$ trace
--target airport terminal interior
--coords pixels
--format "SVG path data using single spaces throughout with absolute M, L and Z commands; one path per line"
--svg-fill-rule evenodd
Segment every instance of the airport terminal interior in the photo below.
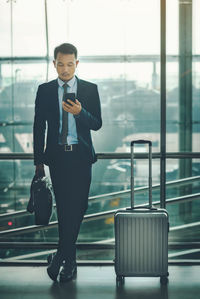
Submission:
M 0 213 L 0 299 L 61 298 L 79 299 L 102 298 L 128 299 L 133 298 L 197 299 L 200 293 L 200 80 L 200 0 L 0 0 Z M 52 282 L 46 272 L 47 256 L 56 251 L 58 242 L 58 226 L 55 200 L 53 204 L 52 215 L 48 225 L 36 225 L 34 215 L 27 212 L 27 206 L 30 196 L 30 187 L 35 171 L 33 160 L 33 124 L 36 93 L 39 85 L 57 78 L 57 74 L 53 64 L 54 48 L 63 43 L 72 43 L 77 47 L 79 63 L 76 72 L 77 77 L 97 84 L 100 97 L 103 126 L 99 131 L 92 131 L 92 138 L 98 161 L 93 166 L 88 208 L 81 227 L 76 246 L 78 271 L 76 278 L 67 283 Z M 168 255 L 168 280 L 164 282 L 158 277 L 125 277 L 124 281 L 117 281 L 116 276 L 115 215 L 118 210 L 125 210 L 131 206 L 131 170 L 134 175 L 135 207 L 147 208 L 149 195 L 148 164 L 148 146 L 143 144 L 136 144 L 134 154 L 133 170 L 131 166 L 130 143 L 134 140 L 150 140 L 152 144 L 152 198 L 154 207 L 166 209 L 169 216 Z M 49 168 L 45 166 L 45 173 L 49 178 Z

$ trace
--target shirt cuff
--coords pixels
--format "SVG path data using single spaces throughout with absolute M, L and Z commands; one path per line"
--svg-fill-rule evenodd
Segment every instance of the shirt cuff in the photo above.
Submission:
M 79 114 L 75 115 L 74 114 L 74 118 L 79 118 L 83 112 L 83 109 L 85 108 L 82 108 Z

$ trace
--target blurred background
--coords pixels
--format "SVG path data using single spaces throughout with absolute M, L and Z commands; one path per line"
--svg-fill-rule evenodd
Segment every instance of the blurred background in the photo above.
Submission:
M 88 245 L 79 248 L 78 255 L 79 259 L 113 259 L 114 229 L 114 210 L 130 206 L 130 159 L 119 155 L 130 153 L 130 141 L 134 139 L 150 139 L 153 143 L 153 201 L 158 207 L 160 202 L 161 162 L 161 139 L 165 140 L 164 145 L 167 154 L 163 156 L 166 168 L 166 198 L 162 199 L 169 213 L 171 230 L 169 235 L 170 247 L 169 257 L 173 259 L 200 259 L 200 98 L 200 0 L 166 0 L 166 11 L 161 13 L 160 0 L 15 0 L 0 0 L 0 191 L 0 259 L 4 260 L 15 259 L 19 260 L 42 259 L 54 248 L 57 241 L 56 208 L 53 212 L 50 227 L 34 227 L 34 217 L 25 211 L 30 194 L 30 185 L 34 172 L 32 157 L 33 149 L 33 137 L 32 132 L 35 96 L 39 84 L 57 78 L 53 63 L 53 52 L 55 47 L 64 42 L 69 42 L 75 45 L 78 49 L 80 63 L 77 70 L 78 77 L 98 84 L 102 107 L 103 126 L 101 130 L 93 133 L 94 146 L 98 155 L 98 161 L 93 167 L 93 177 L 87 214 L 88 218 L 83 223 L 79 237 L 79 243 Z M 148 165 L 144 155 L 147 149 L 140 146 L 135 149 L 142 158 L 135 160 L 136 205 L 146 204 L 148 198 L 147 185 Z M 14 246 L 14 242 L 49 243 L 48 250 L 30 248 L 34 245 Z M 161 51 L 161 23 L 166 12 L 166 37 L 166 48 Z M 161 65 L 161 52 L 166 52 L 166 63 Z M 161 78 L 161 67 L 166 67 L 166 77 Z M 165 110 L 166 120 L 161 118 L 161 109 Z M 166 108 L 163 104 L 162 93 L 166 98 Z M 103 244 L 102 247 L 93 248 L 98 244 Z M 161 124 L 164 120 L 166 132 Z M 9 245 L 1 245 L 7 241 Z

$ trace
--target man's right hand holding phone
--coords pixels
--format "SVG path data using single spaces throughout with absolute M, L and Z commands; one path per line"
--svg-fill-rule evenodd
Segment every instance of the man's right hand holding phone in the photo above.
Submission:
M 73 114 L 74 115 L 78 115 L 81 111 L 82 107 L 80 102 L 76 99 L 75 102 L 69 99 L 68 98 L 66 102 L 64 101 L 62 102 L 62 106 L 65 111 Z

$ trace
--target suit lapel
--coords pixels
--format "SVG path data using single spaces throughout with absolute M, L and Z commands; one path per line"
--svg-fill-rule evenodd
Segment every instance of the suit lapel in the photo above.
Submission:
M 59 126 L 59 107 L 58 90 L 58 84 L 57 79 L 55 80 L 53 80 L 51 86 L 50 92 L 51 92 L 50 94 L 52 106 L 51 107 L 53 113 L 55 117 L 55 120 L 58 126 Z
M 85 87 L 83 81 L 81 80 L 77 77 L 76 76 L 77 80 L 77 99 L 82 103 L 80 104 L 84 104 L 85 98 Z

